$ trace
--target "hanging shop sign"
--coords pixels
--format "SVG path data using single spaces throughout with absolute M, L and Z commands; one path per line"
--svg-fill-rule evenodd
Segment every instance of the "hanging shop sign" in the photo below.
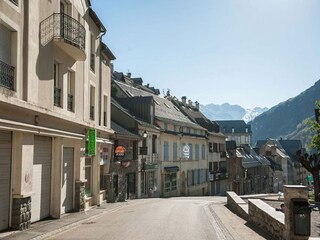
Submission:
M 126 152 L 126 148 L 123 146 L 118 146 L 115 148 L 115 152 L 114 154 L 116 158 L 122 158 L 124 157 Z
M 95 156 L 96 154 L 96 129 L 92 128 L 89 129 L 89 133 L 88 150 L 88 154 L 92 156 Z

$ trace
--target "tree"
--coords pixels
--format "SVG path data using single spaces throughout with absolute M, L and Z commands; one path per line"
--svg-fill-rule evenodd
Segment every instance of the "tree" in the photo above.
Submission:
M 297 151 L 297 156 L 299 161 L 305 169 L 309 171 L 312 174 L 313 178 L 314 185 L 315 201 L 319 201 L 320 199 L 319 193 L 320 183 L 319 173 L 320 169 L 320 120 L 317 115 L 318 112 L 319 114 L 320 106 L 320 100 L 316 101 L 316 107 L 315 111 L 316 115 L 316 119 L 317 120 L 313 121 L 309 118 L 308 123 L 310 125 L 310 129 L 315 133 L 313 137 L 312 138 L 310 145 L 311 149 L 317 150 L 316 151 L 316 152 L 312 154 L 304 153 L 301 148 L 301 150 Z

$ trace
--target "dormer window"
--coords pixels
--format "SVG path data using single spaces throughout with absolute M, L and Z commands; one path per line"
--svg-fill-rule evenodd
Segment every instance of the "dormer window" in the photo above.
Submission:
M 233 127 L 232 129 L 232 133 L 235 133 L 235 129 Z
M 248 133 L 248 128 L 245 128 L 245 132 Z

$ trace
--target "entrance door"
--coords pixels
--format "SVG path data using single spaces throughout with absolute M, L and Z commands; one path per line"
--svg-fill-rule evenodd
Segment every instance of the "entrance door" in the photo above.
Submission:
M 9 224 L 10 195 L 11 165 L 11 154 L 12 150 L 11 137 L 11 132 L 1 131 L 0 132 L 0 231 L 3 230 L 7 229 L 9 227 L 8 222 Z
M 73 180 L 74 152 L 74 148 L 69 148 L 65 147 L 64 149 L 63 147 L 63 163 L 62 170 L 61 201 L 61 212 L 62 214 L 73 210 Z
M 38 221 L 50 216 L 50 206 L 51 184 L 51 164 L 52 152 L 51 154 L 52 145 L 51 138 L 42 136 L 35 136 L 34 141 L 34 157 L 33 168 L 32 189 L 34 193 L 32 196 L 31 207 L 31 222 Z

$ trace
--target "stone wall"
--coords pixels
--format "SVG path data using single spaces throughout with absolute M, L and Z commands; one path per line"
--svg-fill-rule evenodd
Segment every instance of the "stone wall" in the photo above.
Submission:
M 248 204 L 249 216 L 248 221 L 254 224 L 269 234 L 276 239 L 285 239 L 284 236 L 285 227 L 284 220 L 284 214 L 281 212 L 277 211 L 272 207 L 266 203 L 259 199 L 250 199 L 248 200 Z
M 272 207 L 266 203 L 259 199 L 249 199 L 248 204 L 240 197 L 236 193 L 232 192 L 227 192 L 227 206 L 235 213 L 247 221 L 252 223 L 260 228 L 270 235 L 275 239 L 285 239 L 284 234 L 285 229 L 284 214 L 281 212 L 277 211 Z
M 227 206 L 234 212 L 241 217 L 246 220 L 248 220 L 248 204 L 240 197 L 234 192 L 229 192 L 231 191 L 227 192 Z
M 12 209 L 12 229 L 15 230 L 25 230 L 30 228 L 31 222 L 31 197 L 27 197 L 25 198 L 13 198 Z

